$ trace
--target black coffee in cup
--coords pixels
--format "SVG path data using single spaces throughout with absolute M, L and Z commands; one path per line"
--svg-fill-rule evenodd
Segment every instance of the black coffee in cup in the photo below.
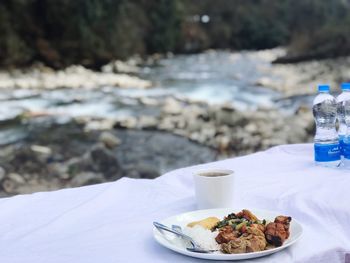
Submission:
M 225 176 L 229 175 L 228 173 L 214 172 L 210 172 L 206 173 L 201 173 L 198 175 L 202 176 L 209 177 L 214 177 Z

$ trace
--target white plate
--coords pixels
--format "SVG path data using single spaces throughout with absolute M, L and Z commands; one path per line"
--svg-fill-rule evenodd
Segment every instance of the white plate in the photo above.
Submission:
M 297 241 L 301 236 L 303 231 L 301 224 L 292 217 L 292 220 L 290 226 L 290 236 L 281 247 L 277 247 L 272 249 L 258 252 L 235 254 L 207 253 L 197 253 L 188 251 L 182 243 L 174 235 L 170 234 L 165 238 L 154 226 L 153 228 L 153 233 L 154 237 L 158 243 L 165 247 L 182 254 L 193 257 L 214 260 L 238 260 L 254 258 L 265 256 L 279 251 L 288 247 Z M 170 227 L 174 224 L 178 225 L 184 228 L 189 222 L 197 221 L 211 216 L 215 216 L 221 219 L 225 216 L 233 212 L 238 212 L 243 209 L 232 209 L 227 208 L 223 209 L 217 209 L 199 210 L 170 217 L 159 222 Z M 270 221 L 274 221 L 275 217 L 279 215 L 283 215 L 282 213 L 252 209 L 252 213 L 256 215 L 260 220 L 265 219 Z M 290 214 L 285 216 L 291 216 Z

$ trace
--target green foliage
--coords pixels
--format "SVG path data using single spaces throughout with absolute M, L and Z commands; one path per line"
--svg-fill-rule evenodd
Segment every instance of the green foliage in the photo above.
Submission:
M 31 56 L 31 51 L 19 34 L 17 34 L 15 25 L 12 20 L 10 13 L 6 7 L 0 5 L 0 60 L 3 65 L 21 64 L 25 63 L 29 61 Z
M 288 28 L 288 21 L 284 18 L 287 11 L 285 7 L 287 0 L 273 1 L 275 0 L 255 0 L 237 1 L 219 0 L 215 1 L 205 0 L 198 0 L 194 2 L 196 7 L 189 12 L 196 13 L 201 15 L 206 14 L 211 17 L 211 21 L 208 25 L 204 24 L 202 26 L 206 31 L 211 42 L 210 46 L 213 48 L 219 47 L 223 48 L 246 49 L 264 49 L 286 44 L 289 39 L 290 32 Z
M 239 23 L 236 23 L 236 27 L 233 29 L 231 42 L 233 46 L 239 49 L 263 49 L 275 47 L 282 44 L 285 44 L 288 37 L 288 32 L 285 24 L 281 23 L 276 24 L 275 17 L 271 17 L 265 9 L 265 12 L 258 10 L 255 8 L 250 8 L 248 13 L 244 12 L 237 14 L 240 16 Z
M 160 52 L 173 51 L 176 47 L 181 35 L 181 23 L 182 19 L 181 14 L 181 7 L 179 1 L 167 0 L 159 0 L 157 1 L 153 1 L 150 11 L 149 15 L 150 23 L 152 27 L 147 38 L 148 50 L 151 52 Z
M 0 5 L 0 66 L 26 65 L 38 60 L 54 67 L 61 67 L 75 63 L 97 68 L 112 59 L 125 58 L 136 53 L 143 55 L 158 52 L 196 52 L 209 48 L 252 49 L 262 49 L 285 45 L 289 46 L 289 55 L 302 59 L 330 57 L 350 54 L 350 23 L 349 18 L 350 10 L 349 1 L 339 0 L 226 0 L 113 0 L 1 0 Z M 200 19 L 204 14 L 210 17 L 209 23 L 203 23 Z
M 59 6 L 52 5 L 51 1 L 47 0 L 45 9 L 47 14 L 44 22 L 47 26 L 47 31 L 52 33 L 49 38 L 54 40 L 55 48 L 59 50 L 72 60 L 71 63 L 78 61 L 89 66 L 95 64 L 102 64 L 114 58 L 124 58 L 134 53 L 144 53 L 142 28 L 138 25 L 145 22 L 144 13 L 131 1 L 105 1 L 95 0 L 65 1 L 66 6 L 61 2 Z M 67 20 L 63 19 L 67 11 L 75 15 L 67 17 Z
M 319 59 L 346 55 L 350 54 L 350 22 L 349 18 L 350 10 L 349 3 L 342 0 L 325 1 L 309 0 L 297 1 L 294 5 L 290 5 L 289 9 L 294 16 L 293 18 L 290 18 L 291 31 L 293 36 L 290 43 L 288 56 L 290 61 L 301 61 L 307 59 Z

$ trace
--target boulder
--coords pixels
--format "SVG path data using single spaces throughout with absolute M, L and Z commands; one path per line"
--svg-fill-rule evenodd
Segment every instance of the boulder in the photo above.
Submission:
M 57 163 L 55 162 L 48 165 L 48 170 L 51 175 L 65 180 L 71 177 L 68 167 L 66 163 Z
M 115 124 L 115 120 L 111 119 L 95 120 L 88 119 L 84 121 L 84 118 L 80 117 L 79 116 L 79 121 L 84 122 L 83 124 L 85 125 L 84 130 L 88 132 L 88 131 L 99 130 L 112 130 Z
M 212 126 L 214 125 L 207 123 L 201 123 L 201 132 L 203 135 L 205 137 L 209 139 L 214 137 L 216 133 L 216 131 L 215 127 Z
M 130 178 L 136 179 L 140 179 L 141 178 L 139 172 L 135 170 L 128 170 L 130 171 L 125 171 L 125 175 L 123 176 Z
M 138 124 L 139 128 L 144 129 L 156 129 L 158 125 L 158 121 L 156 117 L 152 116 L 140 116 L 139 119 Z
M 2 181 L 5 177 L 6 176 L 6 172 L 4 168 L 0 166 L 0 181 Z
M 104 174 L 104 176 L 108 179 L 119 179 L 121 176 L 121 168 L 119 164 L 118 160 L 116 156 L 112 151 L 108 149 L 102 144 L 96 144 L 90 151 L 90 155 L 92 162 L 92 164 L 95 170 Z
M 192 132 L 191 134 L 190 132 L 189 138 L 194 141 L 201 143 L 205 143 L 205 139 L 203 135 L 199 132 Z
M 126 62 L 119 60 L 115 60 L 101 67 L 101 71 L 105 73 L 138 73 L 140 70 L 133 61 L 126 61 Z
M 195 118 L 191 119 L 189 119 L 187 125 L 187 129 L 190 133 L 195 132 L 200 132 L 202 129 L 203 123 L 199 120 Z
M 36 157 L 37 158 L 43 162 L 43 163 L 47 161 L 47 159 L 51 156 L 52 152 L 51 148 L 47 147 L 48 146 L 36 145 L 31 145 L 30 148 L 33 153 Z
M 140 178 L 153 179 L 160 176 L 160 175 L 156 167 L 154 167 L 146 163 L 137 163 L 133 168 L 133 173 L 131 173 L 134 177 L 135 178 Z
M 6 180 L 3 180 L 1 184 L 2 188 L 6 193 L 11 194 L 16 194 L 15 190 L 16 188 L 16 183 L 8 179 L 4 179 Z
M 136 118 L 135 117 L 127 116 L 129 117 L 116 121 L 114 128 L 119 128 L 134 129 L 138 127 L 138 122 Z
M 175 129 L 176 127 L 175 123 L 173 122 L 172 118 L 163 118 L 158 125 L 158 129 L 162 130 L 171 131 Z
M 238 111 L 233 107 L 228 105 L 223 105 L 220 109 L 216 111 L 215 116 L 215 120 L 218 125 L 224 125 L 233 126 L 237 125 L 241 126 L 246 124 L 247 123 L 247 119 Z
M 120 145 L 121 141 L 120 139 L 110 132 L 104 131 L 106 132 L 102 132 L 99 137 L 99 141 L 103 143 L 107 148 L 112 149 L 119 145 Z
M 7 176 L 8 179 L 12 181 L 16 184 L 25 184 L 26 182 L 24 178 L 20 175 L 16 173 L 9 173 Z
M 181 114 L 181 113 L 183 109 L 183 105 L 177 100 L 173 98 L 169 97 L 170 98 L 165 99 L 164 104 L 162 109 L 162 113 L 166 115 L 170 114 L 171 115 L 176 115 Z
M 102 183 L 106 181 L 102 174 L 101 173 L 87 172 L 82 172 L 75 175 L 70 182 L 70 184 L 72 187 L 76 187 L 90 185 L 95 184 Z
M 59 177 L 70 178 L 68 177 L 73 177 L 77 174 L 83 171 L 87 171 L 92 169 L 92 161 L 91 161 L 89 153 L 78 157 L 73 157 L 63 164 L 61 170 L 59 168 L 55 167 L 53 167 L 57 169 L 55 171 L 57 172 Z M 68 176 L 64 174 L 68 174 L 70 176 Z
M 256 124 L 257 123 L 251 122 L 249 124 L 245 126 L 245 130 L 249 133 L 251 134 L 255 134 L 257 132 L 258 128 Z
M 267 87 L 272 88 L 276 86 L 276 84 L 271 78 L 265 77 L 261 77 L 261 78 L 257 80 L 254 84 L 258 86 Z
M 144 97 L 140 97 L 138 100 L 139 103 L 146 106 L 158 106 L 159 104 L 159 100 L 154 98 Z
M 227 136 L 223 135 L 221 135 L 216 138 L 216 139 L 219 151 L 224 152 L 230 150 L 230 146 L 231 138 Z

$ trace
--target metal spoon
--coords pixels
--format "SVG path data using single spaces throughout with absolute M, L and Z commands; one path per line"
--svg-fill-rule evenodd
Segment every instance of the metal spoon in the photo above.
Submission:
M 182 233 L 182 230 L 181 226 L 177 225 L 172 225 L 172 229 L 174 230 Z
M 216 251 L 218 250 L 207 250 L 203 249 L 190 237 L 182 232 L 182 230 L 180 226 L 174 225 L 170 228 L 158 222 L 153 222 L 153 224 L 163 235 L 162 230 L 167 231 L 176 235 L 186 240 L 190 243 L 192 247 L 188 247 L 186 248 L 188 251 L 200 253 L 211 253 Z

